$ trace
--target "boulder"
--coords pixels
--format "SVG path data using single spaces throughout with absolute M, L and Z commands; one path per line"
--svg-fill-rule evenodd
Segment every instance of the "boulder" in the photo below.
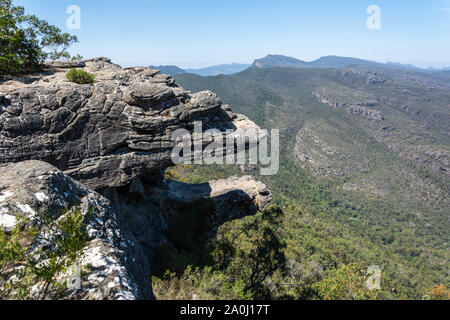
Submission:
M 118 224 L 117 214 L 110 201 L 94 191 L 88 189 L 49 164 L 39 161 L 27 161 L 0 166 L 0 225 L 8 230 L 16 224 L 16 217 L 22 217 L 31 223 L 38 216 L 48 212 L 53 219 L 59 219 L 65 211 L 75 206 L 80 209 L 83 215 L 93 212 L 87 227 L 89 239 L 81 260 L 77 262 L 80 269 L 87 270 L 86 276 L 82 277 L 81 286 L 66 293 L 65 298 L 70 299 L 80 299 L 97 300 L 102 299 L 118 300 L 149 299 L 153 298 L 151 287 L 149 264 L 139 245 L 131 234 L 124 233 Z

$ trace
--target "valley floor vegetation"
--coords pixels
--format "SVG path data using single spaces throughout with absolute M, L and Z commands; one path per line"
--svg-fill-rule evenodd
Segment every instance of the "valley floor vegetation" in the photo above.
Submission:
M 195 183 L 224 178 L 234 175 L 251 175 L 266 184 L 274 195 L 273 203 L 285 210 L 285 218 L 281 228 L 282 240 L 287 243 L 286 253 L 289 269 L 304 275 L 317 274 L 319 279 L 330 278 L 335 270 L 357 263 L 364 272 L 371 266 L 379 266 L 385 279 L 377 299 L 419 299 L 437 296 L 431 293 L 443 289 L 445 297 L 450 286 L 448 241 L 450 229 L 448 215 L 450 192 L 445 162 L 448 157 L 448 106 L 450 97 L 448 93 L 449 74 L 444 72 L 430 73 L 378 68 L 374 69 L 360 67 L 325 69 L 307 68 L 303 69 L 274 67 L 270 68 L 251 68 L 231 76 L 202 77 L 190 74 L 175 75 L 177 82 L 185 88 L 194 92 L 212 90 L 236 112 L 244 114 L 261 127 L 267 129 L 276 128 L 280 130 L 280 171 L 275 176 L 260 176 L 257 166 L 195 166 L 191 172 L 181 172 L 181 179 Z M 341 105 L 364 104 L 383 113 L 383 121 L 374 121 L 361 115 L 348 113 L 347 107 L 335 107 L 333 103 Z M 324 94 L 325 103 L 317 98 L 317 90 Z M 436 83 L 440 86 L 430 88 L 429 82 Z
M 417 299 L 435 300 L 448 299 L 449 291 L 445 283 L 435 283 L 413 278 L 419 275 L 414 267 L 407 267 L 402 257 L 393 250 L 387 254 L 384 246 L 377 247 L 366 240 L 364 235 L 355 236 L 349 227 L 339 220 L 326 218 L 330 213 L 356 210 L 355 205 L 348 202 L 344 205 L 326 195 L 320 184 L 311 189 L 307 194 L 323 199 L 319 202 L 307 200 L 298 202 L 275 194 L 275 205 L 265 212 L 226 223 L 220 227 L 214 238 L 208 242 L 201 236 L 197 239 L 190 237 L 174 242 L 174 248 L 161 247 L 157 260 L 161 262 L 153 276 L 153 288 L 157 299 L 272 299 L 337 300 Z M 199 183 L 240 173 L 225 166 L 181 166 L 167 170 L 166 177 L 184 182 Z M 371 275 L 367 270 L 369 263 L 377 261 L 381 269 L 380 289 L 370 290 L 367 285 Z M 421 283 L 419 289 L 412 283 Z M 189 243 L 191 247 L 185 247 L 184 243 Z M 423 262 L 419 258 L 417 267 Z M 400 271 L 396 266 L 404 266 Z M 437 275 L 442 271 L 435 271 Z

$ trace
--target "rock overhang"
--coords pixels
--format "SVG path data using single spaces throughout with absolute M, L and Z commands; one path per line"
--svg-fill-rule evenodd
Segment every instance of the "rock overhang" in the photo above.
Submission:
M 46 71 L 38 75 L 18 78 L 0 83 L 0 163 L 16 162 L 33 159 L 48 162 L 87 186 L 96 190 L 127 185 L 137 177 L 172 166 L 171 152 L 176 142 L 172 140 L 172 133 L 178 129 L 194 130 L 194 122 L 201 121 L 203 130 L 216 129 L 224 132 L 228 129 L 247 128 L 260 128 L 244 115 L 237 115 L 212 92 L 206 91 L 193 94 L 176 85 L 174 78 L 149 68 L 122 68 L 105 57 L 81 61 L 53 62 L 46 63 Z M 80 68 L 95 75 L 95 84 L 78 85 L 70 82 L 65 78 L 68 68 Z

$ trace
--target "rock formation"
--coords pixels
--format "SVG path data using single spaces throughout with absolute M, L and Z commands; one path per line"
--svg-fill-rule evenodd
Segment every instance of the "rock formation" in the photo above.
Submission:
M 92 299 L 123 299 L 152 298 L 150 280 L 142 278 L 148 270 L 142 251 L 129 237 L 125 237 L 117 224 L 117 214 L 107 199 L 70 178 L 55 167 L 41 161 L 26 161 L 0 166 L 0 225 L 9 228 L 15 225 L 16 215 L 29 219 L 48 211 L 54 219 L 58 219 L 62 214 L 63 210 L 70 208 L 75 204 L 81 208 L 82 214 L 86 215 L 89 210 L 93 210 L 93 215 L 88 226 L 89 241 L 81 265 L 90 265 L 89 273 L 82 285 L 82 291 L 69 293 L 68 298 Z M 137 265 L 128 266 L 126 262 L 140 257 L 141 273 L 129 267 L 136 269 Z
M 381 111 L 371 109 L 361 106 L 356 105 L 352 105 L 347 107 L 347 113 L 352 114 L 359 114 L 368 119 L 377 122 L 381 121 L 384 119 L 382 114 Z
M 346 108 L 347 114 L 358 114 L 369 120 L 377 122 L 383 121 L 384 119 L 382 112 L 371 108 L 379 103 L 378 100 L 371 96 L 363 92 L 352 92 L 346 96 L 342 92 L 340 97 L 338 94 L 329 93 L 326 88 L 321 88 L 313 91 L 313 95 L 317 97 L 320 102 L 326 104 L 335 108 Z
M 207 91 L 193 94 L 176 85 L 173 78 L 150 68 L 122 68 L 104 57 L 85 61 L 49 62 L 45 72 L 39 75 L 20 77 L 0 83 L 0 225 L 8 230 L 16 224 L 16 217 L 32 218 L 47 211 L 56 220 L 63 214 L 64 210 L 79 207 L 84 215 L 91 209 L 93 215 L 88 226 L 89 239 L 83 259 L 79 263 L 88 268 L 87 276 L 83 278 L 81 289 L 68 293 L 66 298 L 85 299 L 154 299 L 150 279 L 155 261 L 154 248 L 160 244 L 169 242 L 168 231 L 190 209 L 205 203 L 210 204 L 210 214 L 204 226 L 212 236 L 218 226 L 227 221 L 255 213 L 266 208 L 272 196 L 265 186 L 249 177 L 213 181 L 202 185 L 189 185 L 163 179 L 163 171 L 172 164 L 171 151 L 175 144 L 171 137 L 175 129 L 193 130 L 195 121 L 202 121 L 203 130 L 214 128 L 223 131 L 235 128 L 259 128 L 245 116 L 233 114 L 229 106 L 223 105 L 214 93 Z M 69 82 L 65 77 L 68 68 L 81 68 L 95 75 L 96 82 L 91 85 L 81 85 Z
M 137 177 L 172 166 L 170 154 L 175 144 L 170 138 L 174 130 L 182 128 L 192 131 L 194 121 L 202 121 L 204 130 L 215 128 L 223 131 L 243 126 L 256 128 L 255 124 L 243 116 L 233 114 L 213 93 L 208 91 L 192 94 L 177 86 L 173 78 L 148 68 L 122 68 L 105 58 L 79 62 L 54 62 L 46 64 L 51 67 L 43 76 L 19 78 L 5 82 L 0 86 L 0 163 L 16 162 L 32 159 L 50 163 L 85 185 L 96 190 L 127 185 Z M 94 85 L 81 85 L 69 82 L 65 77 L 68 67 L 84 66 L 84 70 L 94 74 L 96 81 Z

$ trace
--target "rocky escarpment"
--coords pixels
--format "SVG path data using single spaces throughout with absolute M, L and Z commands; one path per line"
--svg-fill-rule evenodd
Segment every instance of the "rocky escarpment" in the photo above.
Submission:
M 363 92 L 347 92 L 343 91 L 338 94 L 326 88 L 321 88 L 313 91 L 313 95 L 316 96 L 319 101 L 335 108 L 346 108 L 347 114 L 357 114 L 369 120 L 377 122 L 383 121 L 384 119 L 382 112 L 372 108 L 380 102 L 373 96 Z
M 259 210 L 264 210 L 272 198 L 271 194 L 263 184 L 249 177 L 233 178 L 197 185 L 189 185 L 176 182 L 168 182 L 161 185 L 149 185 L 138 180 L 124 190 L 109 189 L 106 193 L 112 201 L 72 179 L 56 168 L 39 160 L 0 165 L 0 226 L 7 229 L 14 227 L 19 218 L 25 218 L 31 225 L 43 215 L 47 213 L 55 220 L 60 219 L 66 211 L 75 208 L 80 208 L 83 215 L 92 214 L 87 229 L 89 239 L 82 258 L 77 263 L 79 268 L 85 270 L 79 287 L 70 290 L 64 295 L 68 299 L 152 299 L 151 281 L 152 267 L 156 262 L 153 249 L 160 244 L 171 244 L 167 236 L 171 226 L 183 220 L 183 215 L 188 214 L 187 208 L 195 208 L 208 201 L 212 205 L 209 218 L 202 227 L 212 233 L 224 222 L 255 213 Z M 36 243 L 33 248 L 42 247 L 43 243 Z
M 308 122 L 304 128 L 300 129 L 297 134 L 294 153 L 298 160 L 299 165 L 309 169 L 317 175 L 336 176 L 342 176 L 362 172 L 368 172 L 370 169 L 370 162 L 367 156 L 367 145 L 363 142 L 358 141 L 355 139 L 336 139 L 339 135 L 344 133 L 346 129 L 342 127 L 332 126 L 324 121 Z M 359 149 L 359 153 L 354 151 Z
M 195 121 L 202 121 L 203 130 L 213 129 L 259 128 L 244 116 L 233 114 L 229 106 L 223 105 L 216 95 L 209 91 L 192 94 L 176 85 L 172 77 L 160 74 L 157 70 L 146 68 L 131 68 L 123 69 L 104 58 L 83 61 L 48 63 L 46 72 L 39 75 L 17 78 L 1 83 L 0 91 L 0 225 L 7 229 L 14 226 L 17 217 L 24 217 L 32 223 L 33 218 L 47 212 L 55 219 L 61 218 L 65 209 L 80 208 L 84 216 L 91 210 L 93 214 L 88 226 L 89 239 L 83 257 L 78 263 L 87 270 L 79 289 L 68 292 L 64 297 L 78 299 L 153 299 L 150 276 L 157 261 L 154 248 L 166 243 L 175 256 L 178 249 L 171 242 L 171 228 L 188 218 L 193 211 L 207 203 L 208 207 L 201 229 L 211 236 L 220 224 L 230 220 L 253 214 L 266 208 L 273 196 L 264 185 L 250 177 L 236 178 L 214 181 L 200 185 L 190 185 L 164 180 L 163 171 L 172 164 L 171 153 L 175 143 L 171 138 L 173 132 L 178 129 L 193 130 Z M 66 81 L 65 76 L 68 67 L 79 67 L 94 74 L 96 81 L 93 85 L 79 85 Z
M 384 119 L 381 111 L 371 109 L 361 106 L 356 105 L 352 105 L 347 107 L 347 113 L 352 114 L 359 114 L 363 116 L 364 117 L 376 122 L 382 121 Z
M 410 149 L 400 153 L 401 157 L 412 160 L 420 164 L 431 168 L 435 171 L 447 176 L 450 175 L 450 155 L 443 150 L 435 150 L 428 146 L 419 146 Z

